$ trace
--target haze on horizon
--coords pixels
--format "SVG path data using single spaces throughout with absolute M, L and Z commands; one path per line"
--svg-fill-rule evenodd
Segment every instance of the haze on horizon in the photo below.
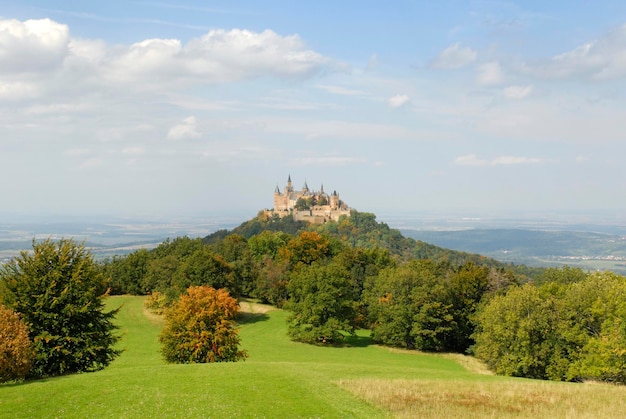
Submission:
M 2 195 L 0 215 L 78 215 L 177 216 L 207 214 L 250 214 L 272 205 L 272 191 L 291 175 L 297 189 L 306 181 L 312 189 L 337 190 L 351 207 L 374 213 L 447 212 L 500 213 L 573 211 L 618 214 L 626 210 L 624 164 L 626 157 L 626 54 L 626 3 L 616 0 L 592 3 L 563 1 L 315 2 L 302 2 L 129 1 L 85 2 L 26 0 L 18 2 L 0 0 L 0 167 Z

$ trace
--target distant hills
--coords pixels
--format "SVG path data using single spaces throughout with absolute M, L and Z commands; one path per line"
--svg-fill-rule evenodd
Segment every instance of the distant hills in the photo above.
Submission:
M 606 269 L 622 273 L 626 273 L 626 236 L 614 234 L 583 231 L 548 231 L 517 229 L 470 229 L 454 231 L 430 231 L 402 229 L 402 235 L 454 250 L 481 254 L 500 261 L 533 266 L 556 266 L 569 265 L 591 270 Z

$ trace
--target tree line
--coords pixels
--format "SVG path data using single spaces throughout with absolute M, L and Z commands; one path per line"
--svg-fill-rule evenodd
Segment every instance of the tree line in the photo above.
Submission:
M 142 249 L 125 256 L 117 256 L 94 265 L 84 264 L 97 280 L 91 288 L 101 293 L 148 295 L 151 308 L 165 311 L 167 323 L 161 336 L 164 358 L 176 362 L 203 362 L 244 359 L 247 354 L 239 348 L 233 322 L 236 311 L 236 298 L 249 297 L 289 310 L 288 333 L 293 340 L 320 345 L 345 345 L 359 328 L 370 329 L 373 341 L 385 345 L 428 351 L 450 351 L 476 355 L 498 373 L 515 376 L 570 381 L 593 379 L 623 383 L 626 378 L 626 283 L 624 277 L 611 273 L 590 273 L 571 268 L 541 269 L 503 264 L 481 256 L 448 250 L 403 237 L 399 232 L 376 220 L 375 215 L 353 211 L 350 217 L 315 226 L 285 218 L 269 217 L 263 213 L 230 231 L 219 231 L 204 238 L 180 237 L 166 240 L 153 250 Z M 118 353 L 109 350 L 104 357 L 88 364 L 87 370 L 105 365 Z M 3 277 L 5 287 L 16 274 L 10 264 Z M 71 271 L 67 267 L 50 276 L 52 282 Z M 193 329 L 209 323 L 220 326 L 209 329 Z M 218 319 L 211 317 L 217 312 L 225 313 Z M 10 292 L 4 301 L 13 302 Z M 203 342 L 191 340 L 200 336 Z

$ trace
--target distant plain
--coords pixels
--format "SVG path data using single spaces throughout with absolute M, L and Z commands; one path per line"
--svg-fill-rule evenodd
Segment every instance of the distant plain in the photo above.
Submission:
M 577 266 L 587 270 L 606 269 L 626 274 L 626 218 L 620 214 L 599 213 L 591 215 L 573 213 L 567 214 L 521 214 L 502 216 L 466 213 L 414 213 L 410 214 L 380 214 L 377 219 L 401 231 L 403 235 L 442 247 L 487 256 L 504 262 L 534 266 Z M 132 217 L 33 217 L 0 222 L 0 262 L 9 260 L 21 251 L 31 248 L 32 239 L 71 237 L 90 248 L 97 260 L 116 255 L 124 255 L 140 248 L 153 248 L 166 239 L 183 236 L 202 237 L 221 229 L 231 229 L 253 216 L 215 216 L 178 218 Z

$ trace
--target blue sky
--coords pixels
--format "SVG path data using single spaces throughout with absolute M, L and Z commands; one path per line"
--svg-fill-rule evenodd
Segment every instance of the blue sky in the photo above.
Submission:
M 0 184 L 3 192 L 0 214 L 170 216 L 246 214 L 271 206 L 274 187 L 283 187 L 290 173 L 295 185 L 336 190 L 348 204 L 362 211 L 379 213 L 456 212 L 505 214 L 518 211 L 626 211 L 624 164 L 626 153 L 626 2 L 617 1 L 467 1 L 311 2 L 115 1 L 100 2 L 0 0 Z

